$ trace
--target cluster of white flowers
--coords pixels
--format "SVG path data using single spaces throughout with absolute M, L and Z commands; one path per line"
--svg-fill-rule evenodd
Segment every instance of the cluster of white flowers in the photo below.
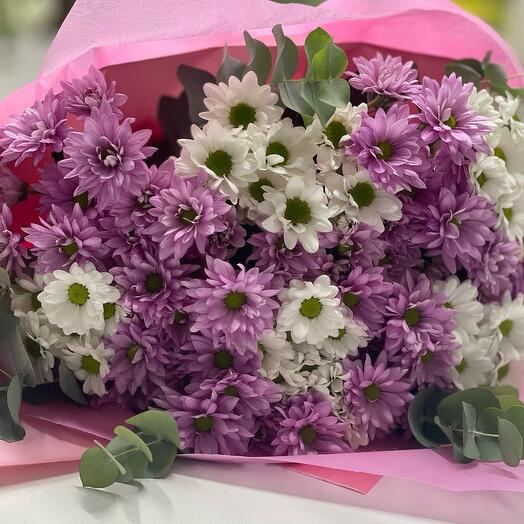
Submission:
M 104 379 L 109 371 L 109 363 L 114 353 L 112 349 L 104 346 L 102 337 L 112 335 L 116 330 L 118 322 L 124 319 L 124 311 L 117 302 L 120 296 L 119 290 L 112 285 L 113 278 L 111 274 L 97 271 L 93 263 L 86 263 L 83 268 L 74 263 L 68 271 L 58 270 L 46 275 L 35 274 L 32 280 L 27 275 L 18 279 L 12 289 L 12 310 L 20 320 L 20 328 L 29 355 L 35 362 L 38 381 L 54 381 L 52 371 L 56 359 L 63 360 L 79 380 L 83 382 L 83 391 L 87 394 L 95 394 L 101 396 L 105 393 Z

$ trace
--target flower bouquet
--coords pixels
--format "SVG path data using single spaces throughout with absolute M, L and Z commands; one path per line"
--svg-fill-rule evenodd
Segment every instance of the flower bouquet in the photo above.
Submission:
M 115 429 L 116 437 L 107 445 L 89 449 L 81 460 L 81 477 L 85 486 L 100 487 L 167 472 L 178 449 L 185 453 L 244 456 L 294 456 L 345 453 L 399 435 L 428 447 L 451 445 L 456 461 L 487 460 L 517 466 L 523 455 L 524 407 L 515 388 L 499 383 L 524 350 L 524 163 L 523 91 L 510 86 L 506 74 L 487 48 L 483 61 L 470 58 L 448 62 L 444 75 L 423 75 L 412 60 L 381 52 L 348 55 L 322 27 L 309 31 L 300 50 L 279 24 L 273 27 L 276 51 L 245 32 L 246 62 L 225 51 L 215 73 L 181 64 L 176 72 L 184 93 L 160 98 L 154 130 L 143 129 L 126 106 L 127 96 L 96 67 L 64 80 L 0 128 L 2 316 L 9 351 L 3 351 L 0 437 L 14 442 L 25 435 L 18 415 L 22 394 L 28 402 L 62 394 L 93 409 L 109 404 L 139 412 Z M 38 218 L 28 220 L 27 203 L 38 210 Z

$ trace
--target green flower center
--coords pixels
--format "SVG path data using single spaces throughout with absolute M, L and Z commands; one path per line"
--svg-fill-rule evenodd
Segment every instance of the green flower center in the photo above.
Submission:
M 103 312 L 104 320 L 108 320 L 114 317 L 116 313 L 116 304 L 114 303 L 104 303 L 103 306 Z
M 457 227 L 461 226 L 460 225 L 460 221 L 456 218 L 454 217 L 450 219 L 450 223 L 454 224 Z
M 506 155 L 503 149 L 499 147 L 495 147 L 494 150 L 494 155 L 500 159 L 504 161 L 506 161 Z
M 274 187 L 272 183 L 266 178 L 262 178 L 257 181 L 250 184 L 248 190 L 251 197 L 258 202 L 262 202 L 264 199 L 264 193 L 263 186 Z
M 322 305 L 320 301 L 317 297 L 311 297 L 311 298 L 303 300 L 299 310 L 302 315 L 310 319 L 318 317 L 322 310 Z
M 327 139 L 332 143 L 335 148 L 338 148 L 341 140 L 348 133 L 344 125 L 339 121 L 334 120 L 326 126 L 324 131 Z
M 256 122 L 256 109 L 248 104 L 241 102 L 230 108 L 229 119 L 229 123 L 235 127 L 241 127 L 246 128 L 251 123 Z
M 32 310 L 35 311 L 36 311 L 41 308 L 41 303 L 38 298 L 39 292 L 36 292 L 31 294 L 31 302 Z
M 39 344 L 34 340 L 30 337 L 28 335 L 25 339 L 25 346 L 28 353 L 30 355 L 35 358 L 40 358 L 41 354 L 41 348 Z
M 299 430 L 299 435 L 304 445 L 309 445 L 313 443 L 316 439 L 317 437 L 317 433 L 313 426 L 305 426 Z
M 266 156 L 273 155 L 278 155 L 282 157 L 284 161 L 278 162 L 277 166 L 285 165 L 288 161 L 290 156 L 288 148 L 280 142 L 276 141 L 268 144 L 266 151 Z
M 425 364 L 430 362 L 433 360 L 434 356 L 433 352 L 429 351 L 426 351 L 421 357 L 420 359 L 423 364 Z
M 224 299 L 224 303 L 227 308 L 232 311 L 237 311 L 246 303 L 247 299 L 245 293 L 239 292 L 229 292 Z
M 511 319 L 506 319 L 499 324 L 499 329 L 503 337 L 507 337 L 510 333 L 512 331 L 513 325 L 513 320 Z
M 264 344 L 260 342 L 258 342 L 258 350 L 261 352 L 262 356 L 268 355 L 267 354 L 267 350 Z
M 453 309 L 453 306 L 451 302 L 448 301 L 444 303 L 443 306 L 448 309 Z
M 72 243 L 64 245 L 61 246 L 61 251 L 66 255 L 70 257 L 75 254 L 78 250 L 78 246 L 77 246 L 76 242 L 72 242 Z
M 287 200 L 286 207 L 284 214 L 284 218 L 290 221 L 293 225 L 302 224 L 307 224 L 311 219 L 311 208 L 307 202 L 298 198 L 292 198 Z
M 404 316 L 405 317 L 403 317 L 406 323 L 410 326 L 416 326 L 420 322 L 421 316 L 420 311 L 415 308 L 410 308 L 405 311 Z
M 89 206 L 88 192 L 84 192 L 74 197 L 73 198 L 73 202 L 79 204 L 81 208 L 81 209 L 86 210 Z
M 374 402 L 379 399 L 381 392 L 380 388 L 375 384 L 371 384 L 364 388 L 363 392 L 366 399 L 371 402 Z
M 345 335 L 346 333 L 346 329 L 344 328 L 342 328 L 338 330 L 338 335 L 334 337 L 330 336 L 329 338 L 332 340 L 340 341 Z
M 194 419 L 193 423 L 195 430 L 199 433 L 205 433 L 210 432 L 213 426 L 213 420 L 210 416 L 204 415 L 206 416 L 201 416 L 195 419 Z
M 502 210 L 504 217 L 509 221 L 507 222 L 511 222 L 513 215 L 513 209 L 509 207 L 507 208 L 503 208 Z
M 359 300 L 359 296 L 353 293 L 349 292 L 348 292 L 343 295 L 343 301 L 345 305 L 349 308 L 352 308 L 358 304 Z
M 214 356 L 214 363 L 217 368 L 223 370 L 231 368 L 233 362 L 233 358 L 231 354 L 226 350 L 223 349 L 216 352 Z
M 198 214 L 194 209 L 184 209 L 178 213 L 181 221 L 185 224 L 194 224 L 194 222 Z
M 127 350 L 127 356 L 130 361 L 133 361 L 137 353 L 141 348 L 141 346 L 140 345 L 135 343 L 135 344 L 130 345 Z
M 78 283 L 74 283 L 69 287 L 68 291 L 68 295 L 69 299 L 72 303 L 76 305 L 81 306 L 85 304 L 89 298 L 89 293 L 88 289 L 85 285 Z
M 380 159 L 387 160 L 391 157 L 393 152 L 393 148 L 391 144 L 388 142 L 384 141 L 380 141 L 377 145 L 381 152 L 378 156 Z
M 337 253 L 340 255 L 344 255 L 348 253 L 353 253 L 358 250 L 358 246 L 355 242 L 351 244 L 338 244 L 336 250 L 337 248 Z
M 388 255 L 384 255 L 379 261 L 378 263 L 380 267 L 382 267 L 390 264 L 391 262 L 391 257 Z
M 233 385 L 229 385 L 223 390 L 223 394 L 228 396 L 237 397 L 239 396 L 239 393 L 237 387 Z
M 480 187 L 483 187 L 486 182 L 488 178 L 484 173 L 481 173 L 476 179 L 476 180 Z
M 152 294 L 156 293 L 161 290 L 164 284 L 163 278 L 160 274 L 156 273 L 152 273 L 147 275 L 145 281 L 145 286 L 148 292 Z
M 173 321 L 175 324 L 180 324 L 184 322 L 187 318 L 188 316 L 186 312 L 182 310 L 178 309 L 177 309 L 174 314 Z
M 223 150 L 217 150 L 209 154 L 205 162 L 206 167 L 215 173 L 218 177 L 224 177 L 230 174 L 233 166 L 233 160 L 230 154 Z
M 460 374 L 462 374 L 465 370 L 467 367 L 467 362 L 462 358 L 461 362 L 455 367 L 456 371 Z
M 504 379 L 507 375 L 509 371 L 511 365 L 507 364 L 498 369 L 497 374 L 497 379 L 500 380 Z
M 453 129 L 456 127 L 457 123 L 456 119 L 452 113 L 449 118 L 444 122 L 443 123 Z
M 90 355 L 86 355 L 81 357 L 81 366 L 88 374 L 95 375 L 99 374 L 100 368 L 100 362 Z
M 367 207 L 371 205 L 375 199 L 375 190 L 371 184 L 367 182 L 359 182 L 352 187 L 349 192 L 355 202 L 359 208 Z

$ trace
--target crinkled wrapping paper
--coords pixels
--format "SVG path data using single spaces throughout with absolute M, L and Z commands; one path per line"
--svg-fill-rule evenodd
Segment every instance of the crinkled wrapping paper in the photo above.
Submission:
M 271 28 L 279 22 L 299 46 L 311 30 L 320 25 L 325 28 L 348 53 L 371 56 L 379 49 L 415 60 L 422 74 L 439 77 L 447 60 L 469 57 L 481 59 L 488 50 L 492 50 L 492 60 L 503 65 L 515 86 L 521 84 L 522 69 L 510 48 L 489 26 L 461 10 L 449 0 L 330 0 L 316 8 L 291 4 L 284 5 L 261 0 L 78 0 L 51 46 L 38 78 L 0 101 L 0 125 L 29 106 L 49 89 L 60 90 L 60 81 L 83 75 L 91 65 L 104 69 L 106 76 L 117 81 L 119 90 L 129 95 L 126 113 L 137 118 L 137 125 L 155 127 L 156 106 L 161 95 L 179 96 L 181 87 L 176 77 L 176 68 L 183 63 L 215 72 L 221 59 L 224 43 L 237 57 L 246 57 L 242 33 L 246 30 L 273 47 Z M 186 456 L 193 459 L 226 462 L 252 462 L 279 463 L 305 474 L 366 493 L 384 476 L 414 480 L 457 491 L 480 490 L 524 491 L 524 466 L 509 468 L 501 464 L 480 464 L 459 465 L 452 463 L 446 450 L 437 452 L 423 449 L 389 449 L 344 454 L 289 457 L 235 457 L 204 455 Z M 0 442 L 0 484 L 69 471 L 76 467 L 81 453 L 96 438 L 103 440 L 111 438 L 113 428 L 130 414 L 110 406 L 97 411 L 67 405 L 25 406 L 21 415 L 28 434 L 24 441 L 10 444 Z M 13 210 L 18 225 L 34 220 L 35 201 L 30 199 Z M 16 173 L 27 182 L 34 181 L 35 171 L 26 161 Z

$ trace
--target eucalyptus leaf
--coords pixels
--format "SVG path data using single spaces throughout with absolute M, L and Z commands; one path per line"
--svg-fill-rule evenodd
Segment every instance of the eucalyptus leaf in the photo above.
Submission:
M 478 71 L 469 65 L 459 62 L 450 62 L 445 67 L 445 71 L 446 75 L 450 75 L 451 73 L 455 73 L 456 75 L 461 77 L 464 83 L 471 82 L 476 86 L 479 87 L 482 76 Z
M 148 447 L 146 443 L 135 433 L 126 427 L 121 425 L 114 428 L 115 434 L 123 440 L 127 442 L 138 450 L 142 452 L 149 462 L 153 462 L 153 457 L 151 451 Z
M 240 60 L 236 58 L 229 54 L 227 46 L 225 46 L 224 49 L 222 62 L 220 67 L 218 71 L 216 80 L 219 82 L 223 82 L 227 83 L 231 77 L 235 77 L 240 79 L 244 76 L 246 69 L 246 65 Z
M 472 405 L 466 402 L 462 402 L 463 410 L 463 425 L 462 423 L 463 431 L 463 449 L 462 451 L 465 457 L 472 459 L 480 458 L 479 451 L 476 442 L 475 433 L 477 425 L 477 411 Z
M 134 416 L 126 420 L 126 422 L 138 428 L 144 433 L 165 442 L 171 443 L 178 448 L 180 445 L 178 429 L 176 422 L 170 414 L 166 412 L 158 410 L 149 410 Z
M 245 43 L 249 53 L 250 58 L 245 71 L 252 71 L 256 73 L 260 85 L 265 84 L 269 76 L 272 65 L 272 60 L 271 53 L 268 47 L 262 42 L 253 38 L 246 30 L 244 34 Z
M 470 404 L 479 412 L 489 407 L 500 408 L 500 404 L 495 396 L 492 392 L 485 388 L 478 387 L 456 392 L 450 395 L 441 401 L 437 409 L 438 414 L 443 425 L 450 426 L 462 424 L 462 419 L 463 407 L 462 402 L 466 402 Z
M 519 398 L 519 392 L 517 388 L 508 384 L 501 384 L 494 386 L 481 386 L 482 388 L 487 389 L 494 393 L 497 397 L 501 395 L 508 395 L 513 396 Z
M 20 425 L 19 413 L 23 384 L 21 375 L 17 375 L 11 379 L 9 385 L 0 389 L 0 439 L 9 442 L 14 442 L 22 440 L 25 436 L 25 429 Z
M 138 478 L 146 477 L 145 472 L 148 464 L 148 460 L 144 453 L 123 439 L 117 436 L 107 445 L 107 449 L 112 455 L 116 457 L 119 462 L 126 470 L 125 474 L 118 474 L 117 482 L 129 483 Z
M 427 388 L 419 391 L 409 405 L 407 416 L 411 431 L 419 443 L 428 448 L 435 448 L 450 441 L 444 432 L 438 427 L 434 420 L 438 403 L 446 396 L 446 394 L 433 388 Z
M 510 395 L 497 395 L 497 398 L 500 404 L 502 410 L 506 410 L 511 407 L 514 406 L 523 406 L 524 408 L 524 405 L 521 400 L 514 396 Z
M 346 53 L 340 48 L 334 44 L 333 40 L 330 40 L 322 49 L 315 54 L 311 62 L 311 75 L 314 80 L 324 80 L 338 78 L 347 70 L 348 60 Z
M 139 477 L 150 478 L 156 478 L 161 477 L 168 473 L 177 455 L 177 446 L 165 441 L 159 441 L 156 439 L 148 444 L 152 452 L 153 457 L 153 461 L 147 464 L 143 472 Z M 141 437 L 147 442 L 152 438 L 145 434 Z
M 6 401 L 9 412 L 12 419 L 16 424 L 20 424 L 19 412 L 21 404 L 22 395 L 23 387 L 23 376 L 19 373 L 13 377 L 9 384 L 7 388 L 6 395 Z
M 479 450 L 480 458 L 485 461 L 498 461 L 502 460 L 498 435 L 498 420 L 504 413 L 501 409 L 493 408 L 488 408 L 478 413 L 477 421 L 477 430 L 479 433 L 483 433 L 495 435 L 495 437 L 487 436 L 481 434 L 477 434 L 477 446 Z
M 498 64 L 492 63 L 488 63 L 484 65 L 484 73 L 487 78 L 491 84 L 503 86 L 507 84 L 507 77 L 505 72 L 503 68 Z
M 189 115 L 192 123 L 198 125 L 202 125 L 205 121 L 198 115 L 206 109 L 203 101 L 205 96 L 203 89 L 204 84 L 209 83 L 216 83 L 215 77 L 206 71 L 182 64 L 177 71 L 177 76 L 184 88 L 189 104 Z
M 513 423 L 506 419 L 500 418 L 498 422 L 499 436 L 502 459 L 507 465 L 515 467 L 519 465 L 523 452 L 523 439 L 518 429 Z
M 308 62 L 309 66 L 305 76 L 306 79 L 310 79 L 312 76 L 312 63 L 314 58 L 316 54 L 322 50 L 325 46 L 332 42 L 332 37 L 326 31 L 319 27 L 313 31 L 309 33 L 305 40 L 304 47 Z
M 311 117 L 314 115 L 314 110 L 303 97 L 300 91 L 299 87 L 304 80 L 289 80 L 279 84 L 279 91 L 282 101 L 286 107 L 302 115 L 302 116 L 307 115 Z
M 341 78 L 335 78 L 333 79 L 325 80 L 319 83 L 318 92 L 319 100 L 336 108 L 345 108 L 349 102 L 350 98 L 350 90 L 349 83 L 345 80 Z
M 277 55 L 273 71 L 271 83 L 273 86 L 277 85 L 281 82 L 292 78 L 296 70 L 298 61 L 298 48 L 292 40 L 284 35 L 281 25 L 275 25 L 272 30 L 277 46 Z
M 62 392 L 75 402 L 82 405 L 87 405 L 87 400 L 79 383 L 73 373 L 68 367 L 64 360 L 60 360 L 58 372 L 59 374 L 59 385 Z
M 335 108 L 331 105 L 324 102 L 320 99 L 322 81 L 307 80 L 298 84 L 299 92 L 304 100 L 308 103 L 323 125 L 325 125 L 334 112 Z
M 501 417 L 513 423 L 523 438 L 524 438 L 524 406 L 510 406 Z M 522 457 L 524 459 L 524 453 Z
M 83 454 L 80 460 L 79 472 L 83 487 L 103 488 L 109 486 L 115 482 L 119 475 L 119 469 L 112 459 L 100 448 L 88 448 Z

